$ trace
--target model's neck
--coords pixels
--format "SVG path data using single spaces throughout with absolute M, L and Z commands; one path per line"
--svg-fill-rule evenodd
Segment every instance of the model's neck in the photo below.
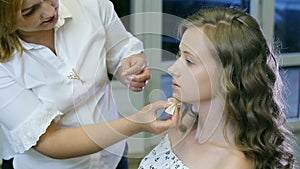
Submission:
M 203 142 L 202 143 L 207 141 L 218 142 L 221 144 L 226 144 L 227 140 L 231 142 L 229 143 L 234 143 L 233 140 L 234 140 L 233 136 L 234 136 L 232 128 L 230 125 L 225 126 L 225 117 L 224 113 L 225 107 L 225 100 L 219 97 L 216 97 L 208 101 L 200 101 L 202 102 L 198 105 L 199 116 L 197 124 L 196 135 L 199 139 L 199 142 Z M 227 138 L 223 135 L 225 130 L 227 134 Z

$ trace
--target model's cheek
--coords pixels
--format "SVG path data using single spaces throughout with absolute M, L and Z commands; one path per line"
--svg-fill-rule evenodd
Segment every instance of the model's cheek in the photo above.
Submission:
M 200 95 L 199 91 L 191 89 L 185 90 L 186 89 L 182 89 L 179 96 L 179 93 L 174 93 L 174 96 L 177 96 L 176 99 L 177 97 L 180 98 L 181 101 L 186 103 L 195 104 L 199 103 L 200 99 Z
M 199 82 L 200 84 L 199 90 L 201 94 L 201 100 L 210 100 L 212 98 L 213 88 L 213 81 L 214 81 L 212 77 L 207 74 L 205 75 L 203 75 Z
M 211 79 L 206 69 L 196 69 L 198 70 L 194 70 L 194 73 L 189 82 L 186 88 L 190 90 L 186 93 L 188 93 L 190 98 L 189 99 L 193 100 L 198 103 L 202 100 L 206 100 L 211 98 L 212 92 Z
M 180 90 L 174 90 L 174 93 L 179 94 L 181 95 L 179 96 L 183 102 L 191 103 L 192 104 L 196 102 L 198 103 L 200 99 L 200 95 L 199 88 L 200 87 L 196 77 L 192 75 L 188 74 L 184 74 L 183 76 L 182 74 L 182 81 L 180 85 Z

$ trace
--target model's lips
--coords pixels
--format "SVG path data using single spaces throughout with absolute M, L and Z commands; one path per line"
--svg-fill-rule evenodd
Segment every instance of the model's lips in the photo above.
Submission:
M 172 85 L 173 88 L 180 88 L 180 85 L 176 84 L 178 83 L 173 82 Z

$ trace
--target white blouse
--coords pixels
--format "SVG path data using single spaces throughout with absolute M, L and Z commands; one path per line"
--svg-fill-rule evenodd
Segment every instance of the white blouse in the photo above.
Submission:
M 14 169 L 54 169 L 86 169 L 91 168 L 112 169 L 118 164 L 126 143 L 122 141 L 98 153 L 81 157 L 62 160 L 58 160 L 47 157 L 34 150 L 32 146 L 36 144 L 40 136 L 45 132 L 51 121 L 55 120 L 60 127 L 78 126 L 112 120 L 118 118 L 118 113 L 113 99 L 108 73 L 115 74 L 118 69 L 121 59 L 142 51 L 143 47 L 141 42 L 126 31 L 113 9 L 112 3 L 107 0 L 61 0 L 59 8 L 59 18 L 55 30 L 55 42 L 56 56 L 51 50 L 44 46 L 25 42 L 20 40 L 25 49 L 21 56 L 16 51 L 10 61 L 0 64 L 0 125 L 4 133 L 3 148 L 3 159 L 9 159 L 14 157 Z
M 165 136 L 161 142 L 146 156 L 142 159 L 138 168 L 139 169 L 188 169 L 188 167 L 183 164 L 183 163 L 176 155 L 172 150 L 168 136 Z

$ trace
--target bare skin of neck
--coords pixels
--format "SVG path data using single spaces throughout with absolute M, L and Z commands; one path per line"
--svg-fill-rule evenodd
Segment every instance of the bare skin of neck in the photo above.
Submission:
M 19 32 L 19 37 L 26 42 L 36 44 L 42 45 L 48 47 L 55 55 L 56 53 L 54 42 L 54 30 L 52 29 L 50 30 L 40 31 L 32 33 L 29 33 Z
M 232 143 L 228 143 L 223 135 L 222 127 L 218 128 L 212 137 L 207 141 L 201 144 L 197 138 L 196 140 L 196 124 L 194 127 L 186 133 L 184 134 L 178 130 L 174 130 L 169 133 L 169 137 L 173 151 L 177 156 L 185 165 L 191 169 L 233 169 L 237 168 L 250 169 L 255 169 L 254 165 L 247 159 L 243 153 L 236 148 Z M 232 135 L 230 134 L 228 135 L 230 142 L 232 142 Z

